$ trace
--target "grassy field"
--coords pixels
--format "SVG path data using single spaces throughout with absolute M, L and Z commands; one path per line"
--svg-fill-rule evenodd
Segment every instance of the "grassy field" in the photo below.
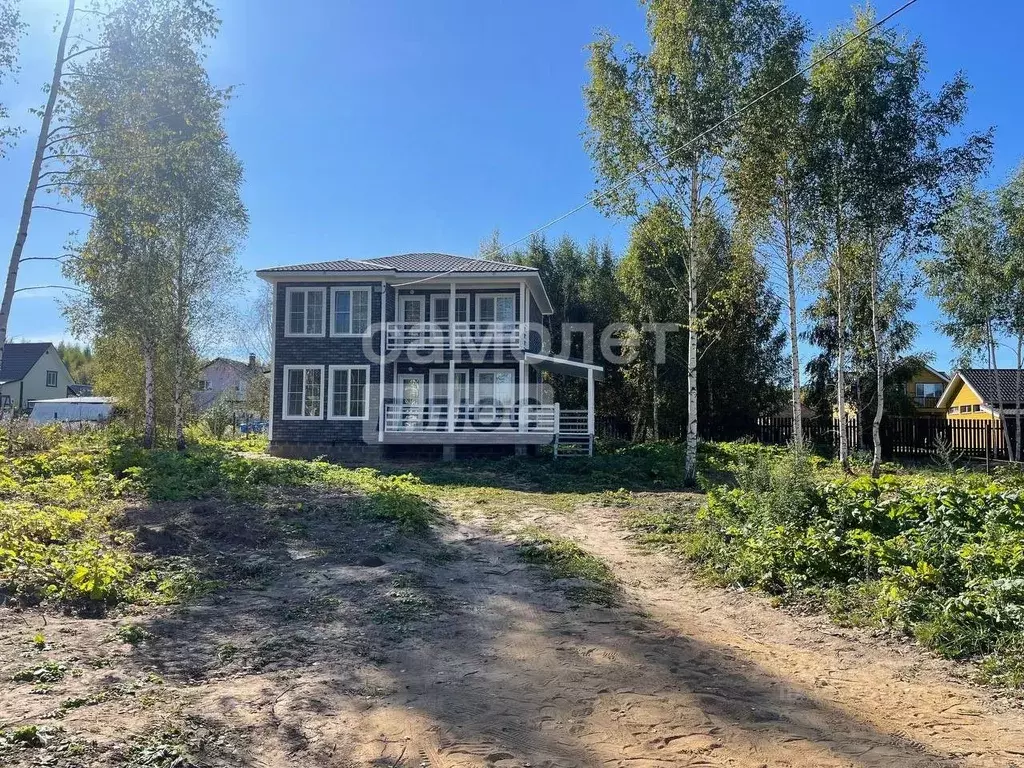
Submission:
M 627 508 L 626 520 L 642 544 L 667 548 L 695 564 L 700 575 L 717 583 L 758 588 L 782 602 L 823 610 L 843 624 L 883 627 L 907 633 L 946 657 L 977 659 L 984 681 L 1012 688 L 1024 686 L 1024 485 L 1019 475 L 1007 472 L 991 477 L 979 473 L 897 469 L 879 480 L 845 476 L 826 460 L 751 445 L 723 444 L 702 446 L 703 505 L 668 505 L 657 493 L 681 487 L 681 448 L 666 444 L 628 447 L 587 460 L 551 461 L 512 459 L 417 467 L 415 473 L 343 468 L 323 462 L 269 460 L 258 455 L 260 444 L 200 441 L 187 451 L 143 451 L 127 436 L 114 430 L 70 436 L 44 430 L 27 433 L 0 469 L 0 591 L 8 605 L 40 605 L 92 615 L 121 606 L 168 604 L 216 590 L 218 580 L 185 554 L 153 554 L 125 518 L 125 509 L 143 504 L 205 501 L 258 504 L 281 488 L 331 489 L 353 495 L 358 513 L 415 535 L 440 517 L 471 508 L 499 527 L 532 505 L 569 512 L 589 504 Z M 595 602 L 613 599 L 616 587 L 606 568 L 569 541 L 530 530 L 519 532 L 522 555 Z M 288 528 L 288 515 L 270 515 L 266 524 Z

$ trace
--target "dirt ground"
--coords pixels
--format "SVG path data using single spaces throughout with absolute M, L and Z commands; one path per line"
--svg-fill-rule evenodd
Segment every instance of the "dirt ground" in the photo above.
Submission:
M 183 505 L 131 510 L 131 521 L 151 549 L 204 562 L 207 576 L 227 585 L 187 605 L 93 620 L 0 610 L 0 722 L 6 727 L 40 723 L 46 747 L 5 752 L 0 765 L 171 766 L 180 747 L 196 766 L 336 767 L 383 766 L 394 768 L 633 766 L 1024 766 L 1024 713 L 1002 698 L 954 680 L 956 669 L 912 647 L 772 609 L 763 597 L 697 586 L 667 557 L 635 550 L 620 525 L 621 509 L 596 506 L 557 511 L 532 504 L 505 511 L 502 532 L 465 502 L 428 537 L 404 537 L 387 524 L 356 518 L 350 496 L 283 494 L 260 508 Z M 508 532 L 527 523 L 575 540 L 612 567 L 622 589 L 611 606 L 572 604 L 570 586 L 523 562 Z M 48 660 L 64 667 L 53 681 L 10 682 L 20 670 L 39 668 Z M 46 648 L 32 646 L 36 633 L 45 635 Z

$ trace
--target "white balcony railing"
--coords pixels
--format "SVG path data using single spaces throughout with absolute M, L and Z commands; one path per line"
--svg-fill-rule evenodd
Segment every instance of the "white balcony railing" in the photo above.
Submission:
M 389 433 L 411 432 L 416 433 L 470 432 L 479 433 L 512 433 L 517 432 L 554 434 L 556 422 L 556 405 L 516 405 L 458 404 L 451 407 L 443 403 L 431 403 L 420 405 L 389 403 L 385 405 L 384 432 Z
M 389 349 L 431 349 L 452 347 L 452 339 L 456 348 L 501 349 L 520 349 L 524 347 L 524 340 L 522 324 L 518 322 L 495 322 L 475 321 L 449 323 L 445 322 L 387 323 L 386 330 L 387 345 Z

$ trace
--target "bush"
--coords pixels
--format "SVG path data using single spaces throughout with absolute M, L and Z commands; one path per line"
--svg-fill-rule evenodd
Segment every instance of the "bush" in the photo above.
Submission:
M 881 624 L 913 634 L 924 644 L 953 659 L 986 655 L 990 676 L 1019 681 L 1024 664 L 1020 634 L 1024 624 L 1024 488 L 1017 474 L 995 479 L 971 474 L 845 478 L 823 469 L 817 460 L 796 453 L 741 447 L 715 453 L 720 468 L 734 473 L 736 485 L 711 487 L 703 507 L 694 518 L 638 517 L 630 522 L 647 542 L 666 544 L 700 566 L 702 572 L 717 582 L 755 587 L 786 599 L 813 600 L 842 622 L 854 624 Z

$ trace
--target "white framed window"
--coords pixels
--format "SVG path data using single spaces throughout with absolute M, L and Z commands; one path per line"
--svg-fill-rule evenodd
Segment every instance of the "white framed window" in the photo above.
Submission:
M 476 301 L 476 318 L 478 322 L 491 323 L 515 323 L 516 305 L 516 296 L 512 294 L 478 294 Z
M 368 419 L 369 375 L 369 365 L 356 366 L 334 365 L 328 368 L 329 383 L 328 394 L 328 418 L 336 420 L 364 420 Z
M 451 321 L 458 322 L 469 322 L 469 297 L 465 294 L 456 294 L 455 301 L 455 315 L 453 319 L 449 313 L 450 294 L 432 294 L 431 318 L 433 322 L 439 322 L 443 323 Z
M 284 366 L 283 372 L 284 376 L 282 418 L 288 420 L 323 419 L 323 366 Z
M 446 402 L 448 398 L 448 379 L 449 369 L 434 369 L 430 371 L 430 388 L 429 397 L 432 402 Z M 467 401 L 468 387 L 468 371 L 464 369 L 455 369 L 454 376 L 454 403 L 463 404 Z
M 58 371 L 46 371 L 46 386 L 56 388 L 58 383 Z
M 331 336 L 366 336 L 369 332 L 371 312 L 370 307 L 371 290 L 368 286 L 357 288 L 333 288 L 332 293 L 332 315 Z
M 425 297 L 420 295 L 408 295 L 406 296 L 399 296 L 399 322 L 412 324 L 416 324 L 424 322 L 424 313 Z
M 475 369 L 475 403 L 482 404 L 508 406 L 514 405 L 516 400 L 515 377 L 515 371 L 511 369 Z
M 325 321 L 325 298 L 326 292 L 324 288 L 286 288 L 286 319 L 285 336 L 291 337 L 314 336 L 323 336 Z

